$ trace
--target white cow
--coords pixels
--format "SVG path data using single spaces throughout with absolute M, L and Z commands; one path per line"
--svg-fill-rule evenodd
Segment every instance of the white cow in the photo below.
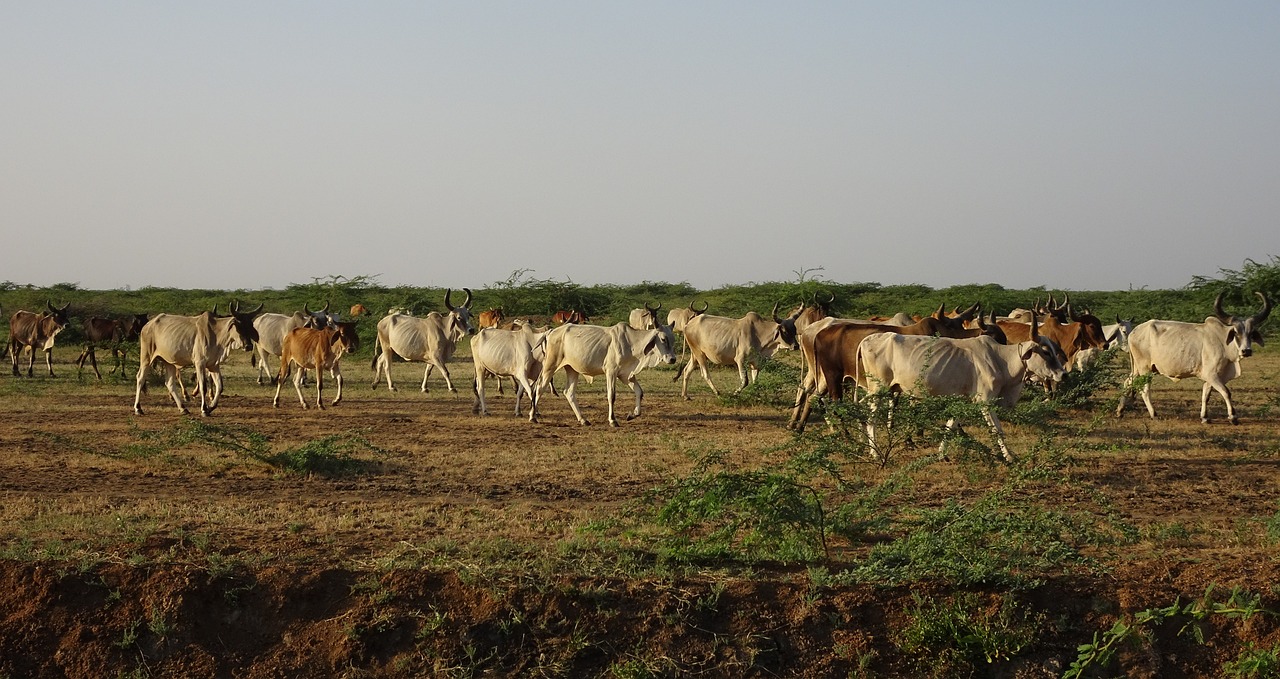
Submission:
M 630 311 L 628 323 L 630 327 L 638 329 L 652 329 L 656 326 L 658 317 L 657 313 L 661 308 L 661 302 L 656 307 L 652 307 L 646 302 L 643 309 L 637 308 Z
M 696 310 L 691 301 L 688 307 L 677 307 L 670 310 L 668 314 L 667 323 L 672 329 L 674 333 L 683 336 L 688 321 L 697 316 L 705 313 L 709 307 L 709 303 L 705 302 L 703 310 Z M 684 361 L 688 351 L 687 342 L 682 342 L 680 360 Z
M 1103 335 L 1106 339 L 1106 347 L 1117 346 L 1124 350 L 1128 351 L 1128 338 L 1135 326 L 1132 319 L 1122 319 L 1116 316 L 1117 323 L 1102 326 Z
M 635 395 L 635 406 L 627 420 L 640 416 L 643 390 L 636 380 L 636 375 L 643 369 L 660 363 L 675 364 L 671 326 L 662 326 L 649 330 L 636 330 L 624 322 L 609 327 L 581 324 L 568 324 L 553 329 L 545 339 L 546 352 L 539 386 L 549 385 L 555 372 L 563 368 L 568 377 L 564 395 L 579 422 L 584 425 L 590 424 L 582 415 L 576 400 L 576 393 L 579 375 L 605 375 L 609 425 L 619 427 L 614 411 L 618 379 L 625 380 Z
M 1054 351 L 1039 341 L 1029 341 L 1014 345 L 1004 345 L 987 335 L 966 339 L 955 339 L 891 333 L 876 333 L 868 336 L 859 344 L 856 381 L 908 394 L 949 395 L 966 396 L 984 405 L 984 415 L 1005 460 L 1011 462 L 1015 459 L 1005 442 L 1000 422 L 991 408 L 992 403 L 1007 408 L 1014 408 L 1022 392 L 1027 374 L 1032 373 L 1045 380 L 1062 380 L 1063 368 Z M 868 439 L 874 442 L 874 431 L 868 422 Z M 948 429 L 955 428 L 953 417 L 947 423 Z
M 257 370 L 257 383 L 262 384 L 265 378 L 271 382 L 275 382 L 276 374 L 268 365 L 268 357 L 280 357 L 284 340 L 290 331 L 296 328 L 306 327 L 312 328 L 329 326 L 328 316 L 319 322 L 313 314 L 300 311 L 289 315 L 274 313 L 262 313 L 254 321 L 254 326 L 258 334 L 258 339 L 253 357 Z
M 769 321 L 753 311 L 738 319 L 702 314 L 692 319 L 685 325 L 685 340 L 690 350 L 690 360 L 678 376 L 682 381 L 681 395 L 688 401 L 687 386 L 689 377 L 695 367 L 699 370 L 714 394 L 720 394 L 707 373 L 707 364 L 736 365 L 740 381 L 739 392 L 757 378 L 760 365 L 779 349 L 797 349 L 795 320 L 803 310 L 803 305 L 787 318 L 778 318 L 776 303 Z
M 166 386 L 176 405 L 183 414 L 188 413 L 181 388 L 180 371 L 182 367 L 194 367 L 196 388 L 201 397 L 201 414 L 208 417 L 216 406 L 222 390 L 220 366 L 231 350 L 238 346 L 249 352 L 257 338 L 253 324 L 254 316 L 261 310 L 262 305 L 253 311 L 243 312 L 233 304 L 231 316 L 223 317 L 207 312 L 194 316 L 160 314 L 148 321 L 139 334 L 140 367 L 137 376 L 134 410 L 135 414 L 143 414 L 140 404 L 141 395 L 146 389 L 146 380 L 149 369 L 155 361 L 162 361 L 166 370 Z M 212 377 L 212 394 L 205 381 Z
M 471 341 L 471 350 L 475 369 L 473 413 L 488 415 L 485 398 L 484 379 L 488 374 L 497 376 L 500 393 L 503 377 L 510 377 L 515 384 L 515 416 L 521 416 L 521 394 L 528 394 L 530 399 L 529 421 L 537 422 L 537 408 L 540 391 L 538 384 L 543 366 L 542 360 L 545 355 L 545 342 L 548 331 L 536 332 L 531 325 L 523 324 L 521 329 L 509 330 L 494 328 L 481 329 Z
M 1132 383 L 1136 377 L 1155 373 L 1177 380 L 1189 377 L 1197 377 L 1203 380 L 1200 415 L 1202 423 L 1208 423 L 1207 404 L 1211 388 L 1224 398 L 1230 423 L 1239 423 L 1226 383 L 1241 374 L 1240 359 L 1252 355 L 1252 344 L 1264 345 L 1259 328 L 1269 315 L 1273 303 L 1262 293 L 1258 292 L 1263 304 L 1259 314 L 1248 317 L 1239 317 L 1227 314 L 1221 309 L 1222 293 L 1215 300 L 1214 313 L 1201 324 L 1161 320 L 1150 320 L 1135 327 L 1129 337 L 1129 351 L 1132 359 L 1131 374 L 1127 380 L 1116 413 L 1120 417 L 1133 393 Z M 1150 380 L 1142 387 L 1142 397 L 1151 418 L 1157 418 L 1150 397 Z
M 376 388 L 381 374 L 385 372 L 388 390 L 395 391 L 390 372 L 392 352 L 408 361 L 427 362 L 421 387 L 421 392 L 428 393 L 427 380 L 433 368 L 439 368 L 450 392 L 456 392 L 446 365 L 463 335 L 475 335 L 475 329 L 471 323 L 470 306 L 472 294 L 469 289 L 463 288 L 467 295 L 462 305 L 455 307 L 450 302 L 451 289 L 446 291 L 445 304 L 449 312 L 446 316 L 434 311 L 421 318 L 397 313 L 379 320 L 371 366 L 375 373 L 372 386 Z

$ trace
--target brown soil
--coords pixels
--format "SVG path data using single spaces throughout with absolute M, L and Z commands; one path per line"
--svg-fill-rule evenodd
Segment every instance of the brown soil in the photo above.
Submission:
M 373 467 L 342 478 L 292 476 L 232 451 L 194 444 L 150 456 L 128 454 L 150 432 L 171 430 L 185 420 L 155 385 L 143 399 L 146 415 L 133 417 L 131 383 L 76 381 L 73 366 L 57 365 L 58 378 L 4 378 L 0 399 L 0 539 L 9 557 L 0 561 L 0 677 L 603 676 L 811 677 L 964 675 L 1010 677 L 1060 677 L 1083 644 L 1128 614 L 1239 587 L 1261 596 L 1263 607 L 1280 611 L 1280 560 L 1264 521 L 1277 515 L 1279 434 L 1271 408 L 1279 359 L 1255 357 L 1233 387 L 1245 421 L 1236 428 L 1222 422 L 1220 400 L 1211 425 L 1197 421 L 1199 384 L 1157 382 L 1156 402 L 1166 419 L 1108 418 L 1092 433 L 1071 472 L 1144 536 L 1109 559 L 1109 571 L 1064 575 L 1017 596 L 1040 616 L 1036 642 L 1011 657 L 967 664 L 903 653 L 897 637 L 917 596 L 946 598 L 947 588 L 812 587 L 806 568 L 783 565 L 678 577 L 548 572 L 537 565 L 538 551 L 569 544 L 582 526 L 626 510 L 643 492 L 692 469 L 691 451 L 714 446 L 745 467 L 768 462 L 771 447 L 789 440 L 780 409 L 723 407 L 698 383 L 693 402 L 682 402 L 664 370 L 641 375 L 648 392 L 643 416 L 616 429 L 605 426 L 601 384 L 584 388 L 579 398 L 593 426 L 579 427 L 561 398 L 546 397 L 539 425 L 510 416 L 511 396 L 493 399 L 489 418 L 472 416 L 470 394 L 449 395 L 435 374 L 429 395 L 418 392 L 419 367 L 396 365 L 399 392 L 370 391 L 364 366 L 353 365 L 342 405 L 303 412 L 287 387 L 279 410 L 270 408 L 271 388 L 255 385 L 246 365 L 229 371 L 228 393 L 209 422 L 261 432 L 277 450 L 334 434 L 360 436 L 379 450 L 359 452 Z M 1198 622 L 1202 644 L 1185 616 L 1151 629 L 1151 637 L 1125 645 L 1103 674 L 1148 677 L 1214 676 L 1250 644 L 1266 649 L 1280 642 L 1275 615 L 1214 616 Z M 526 548 L 530 564 L 523 572 L 480 564 L 474 545 L 489 543 L 503 559 Z M 956 475 L 933 480 L 936 498 L 969 496 L 989 482 Z M 1014 448 L 1028 447 L 1035 433 L 1008 426 Z M 860 554 L 852 545 L 826 568 L 834 574 Z M 1071 505 L 1080 486 L 1044 503 Z M 997 607 L 1002 591 L 983 591 L 978 600 Z M 468 365 L 459 362 L 452 376 L 465 389 Z M 630 411 L 631 393 L 622 392 L 619 411 Z

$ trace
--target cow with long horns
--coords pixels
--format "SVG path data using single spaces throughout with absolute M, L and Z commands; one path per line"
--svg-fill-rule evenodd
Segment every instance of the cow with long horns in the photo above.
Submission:
M 379 321 L 371 366 L 375 373 L 372 387 L 376 388 L 381 375 L 385 373 L 388 390 L 395 391 L 390 371 L 393 353 L 408 361 L 427 362 L 421 387 L 422 392 L 428 392 L 427 380 L 434 368 L 439 368 L 450 392 L 456 392 L 447 365 L 456 348 L 458 341 L 465 335 L 474 335 L 476 330 L 472 324 L 470 308 L 472 291 L 463 287 L 467 299 L 459 306 L 451 305 L 451 289 L 446 290 L 444 302 L 449 314 L 443 315 L 434 311 L 421 318 L 402 314 L 390 314 Z
M 262 310 L 263 304 L 250 311 L 241 310 L 238 303 L 232 302 L 230 316 L 220 316 L 214 311 L 192 316 L 160 314 L 150 319 L 140 332 L 139 341 L 140 363 L 137 375 L 134 409 L 135 414 L 142 415 L 141 396 L 146 390 L 147 373 L 154 362 L 162 362 L 166 371 L 166 386 L 177 407 L 183 414 L 187 413 L 180 377 L 181 367 L 194 367 L 196 388 L 200 395 L 202 415 L 207 416 L 215 409 L 222 391 L 221 365 L 232 349 L 238 347 L 247 352 L 252 350 L 258 334 L 253 325 L 254 318 Z M 212 381 L 212 392 L 207 384 Z
M 1202 423 L 1208 423 L 1207 406 L 1210 390 L 1216 390 L 1224 400 L 1229 420 L 1233 425 L 1239 422 L 1227 383 L 1241 374 L 1240 360 L 1253 354 L 1253 344 L 1264 345 L 1259 327 L 1266 321 L 1273 304 L 1263 292 L 1256 292 L 1263 305 L 1256 315 L 1244 317 L 1227 314 L 1222 307 L 1223 292 L 1218 294 L 1213 307 L 1214 314 L 1198 324 L 1163 320 L 1151 320 L 1135 326 L 1129 337 L 1129 349 L 1132 361 L 1131 373 L 1126 382 L 1116 413 L 1121 416 L 1134 392 L 1133 381 L 1141 375 L 1159 374 L 1175 380 L 1195 376 L 1203 381 L 1200 415 Z M 1150 397 L 1150 380 L 1142 386 L 1143 401 L 1151 418 L 1157 418 Z

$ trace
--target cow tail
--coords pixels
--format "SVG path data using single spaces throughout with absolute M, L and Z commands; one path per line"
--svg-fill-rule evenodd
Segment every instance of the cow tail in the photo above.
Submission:
M 851 390 L 851 400 L 856 403 L 858 400 L 858 387 L 861 382 L 862 364 L 862 345 L 861 341 L 855 351 L 854 362 L 854 369 L 853 371 L 854 383 Z M 870 391 L 868 384 L 868 392 Z
M 381 349 L 381 339 L 380 334 L 376 334 L 373 349 L 371 361 L 371 370 L 377 370 L 377 361 L 382 352 Z

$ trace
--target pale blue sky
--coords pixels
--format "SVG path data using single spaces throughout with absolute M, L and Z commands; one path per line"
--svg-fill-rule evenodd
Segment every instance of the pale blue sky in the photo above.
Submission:
M 382 284 L 483 287 L 519 269 L 585 284 L 684 280 L 697 287 L 794 279 L 799 269 L 817 269 L 827 280 L 1085 289 L 1165 288 L 1280 251 L 1280 2 L 1262 2 L 563 2 L 62 2 L 55 0 L 0 5 L 0 278 L 25 283 L 77 282 L 87 288 L 159 286 L 256 289 L 335 275 L 378 275 Z

